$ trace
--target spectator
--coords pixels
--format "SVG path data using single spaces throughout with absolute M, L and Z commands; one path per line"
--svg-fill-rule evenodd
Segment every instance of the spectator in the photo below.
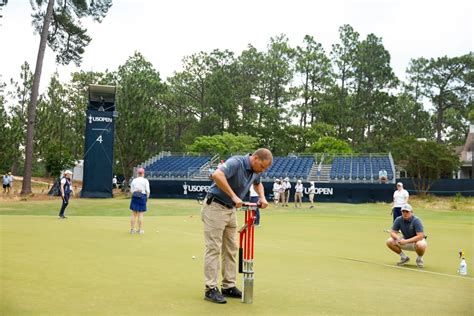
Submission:
M 273 186 L 274 201 L 274 205 L 278 205 L 280 198 L 280 192 L 281 186 L 280 179 L 276 178 L 274 183 Z
M 219 165 L 218 163 L 217 169 L 218 169 L 225 163 L 224 160 L 220 160 Z
M 73 193 L 72 184 L 72 173 L 70 170 L 66 170 L 63 177 L 60 181 L 60 190 L 62 201 L 62 205 L 59 214 L 59 218 L 62 219 L 66 219 L 65 212 L 66 207 L 68 206 L 71 193 Z
M 253 185 L 251 186 L 250 187 L 250 192 L 249 194 L 251 203 L 257 203 L 257 207 L 255 213 L 255 217 L 256 215 L 254 222 L 255 226 L 260 226 L 260 213 L 258 205 L 259 197 L 258 193 L 255 190 Z
M 291 187 L 292 187 L 288 177 L 287 176 L 284 180 L 283 184 L 284 190 L 284 206 L 288 207 L 289 197 L 290 197 Z
M 208 176 L 211 181 L 212 179 L 212 174 L 213 174 L 215 170 L 211 165 L 208 170 Z
M 112 180 L 113 188 L 117 189 L 118 188 L 118 184 L 117 177 L 115 174 Z
M 285 197 L 285 188 L 282 180 L 280 180 L 279 184 L 280 184 L 278 192 L 279 192 L 279 199 L 278 199 L 280 206 L 284 207 Z
M 388 181 L 388 175 L 386 170 L 384 169 L 380 169 L 379 174 L 379 182 L 382 184 L 386 184 Z
M 295 202 L 295 207 L 298 208 L 298 202 L 299 204 L 299 208 L 303 207 L 302 206 L 303 187 L 302 181 L 303 180 L 297 180 L 297 183 L 295 187 L 295 198 L 294 196 Z
M 401 211 L 401 207 L 406 204 L 408 203 L 409 195 L 408 191 L 406 191 L 403 187 L 403 183 L 399 182 L 398 182 L 396 186 L 397 188 L 393 195 L 393 209 L 392 207 L 393 222 L 394 222 L 396 218 L 402 215 Z
M 316 192 L 315 188 L 314 181 L 310 181 L 310 186 L 308 191 L 310 206 L 309 208 L 313 208 L 315 206 L 313 205 L 315 193 Z
M 10 174 L 9 173 L 5 173 L 2 178 L 3 192 L 4 193 L 9 193 L 10 191 L 11 184 L 10 183 Z

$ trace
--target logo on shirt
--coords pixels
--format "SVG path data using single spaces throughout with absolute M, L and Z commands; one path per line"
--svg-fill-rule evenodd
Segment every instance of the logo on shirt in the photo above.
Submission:
M 91 115 L 89 115 L 88 119 L 90 124 L 93 122 L 103 122 L 110 123 L 114 120 L 112 118 L 108 117 L 95 117 Z

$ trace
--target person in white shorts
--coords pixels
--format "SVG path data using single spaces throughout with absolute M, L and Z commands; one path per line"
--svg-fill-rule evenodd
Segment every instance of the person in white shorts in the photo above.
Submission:
M 424 264 L 423 256 L 427 247 L 423 225 L 421 219 L 413 214 L 412 205 L 406 204 L 401 207 L 402 211 L 402 215 L 396 218 L 394 222 L 390 233 L 390 237 L 386 242 L 387 245 L 391 250 L 400 255 L 400 260 L 396 265 L 405 265 L 410 259 L 403 251 L 403 250 L 416 252 L 418 256 L 416 260 L 417 266 L 421 268 Z M 398 236 L 401 230 L 402 237 Z

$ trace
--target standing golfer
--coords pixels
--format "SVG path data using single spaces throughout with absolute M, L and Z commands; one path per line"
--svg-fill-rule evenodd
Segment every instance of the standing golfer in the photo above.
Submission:
M 242 293 L 236 286 L 236 256 L 238 247 L 236 242 L 237 224 L 236 209 L 242 206 L 242 200 L 248 192 L 252 184 L 259 197 L 260 209 L 269 206 L 264 194 L 264 188 L 260 181 L 260 174 L 269 168 L 273 161 L 272 153 L 267 149 L 262 148 L 247 156 L 233 156 L 220 166 L 212 175 L 213 182 L 210 188 L 201 212 L 201 216 L 204 226 L 205 248 L 204 268 L 205 284 L 205 299 L 220 304 L 226 303 L 224 296 L 242 298 Z M 218 278 L 221 267 L 220 267 L 222 259 L 222 295 L 218 288 Z
M 408 191 L 403 188 L 403 183 L 399 182 L 398 182 L 396 186 L 397 188 L 393 195 L 393 209 L 392 207 L 393 222 L 394 222 L 396 218 L 402 215 L 401 211 L 401 207 L 406 204 L 408 203 L 409 195 Z
M 142 167 L 137 170 L 137 178 L 134 178 L 131 184 L 130 193 L 131 191 L 132 195 L 130 206 L 130 210 L 132 211 L 131 220 L 131 225 L 130 234 L 136 234 L 134 233 L 144 234 L 143 225 L 143 220 L 144 214 L 147 210 L 147 200 L 150 194 L 150 188 L 148 179 L 144 178 L 145 171 Z M 138 221 L 138 230 L 135 230 L 135 226 Z
M 68 218 L 64 215 L 65 211 L 65 210 L 69 203 L 70 195 L 72 192 L 72 173 L 70 170 L 66 170 L 63 177 L 60 182 L 60 191 L 62 199 L 62 205 L 59 213 L 59 217 L 60 219 L 64 219 Z
M 427 247 L 423 226 L 421 219 L 414 215 L 413 214 L 412 205 L 406 204 L 401 207 L 402 211 L 402 215 L 395 220 L 393 224 L 390 238 L 386 242 L 387 245 L 391 250 L 400 255 L 400 260 L 396 265 L 404 265 L 411 259 L 402 250 L 415 251 L 418 256 L 416 260 L 417 267 L 423 267 L 424 263 L 423 256 Z M 399 231 L 401 231 L 403 238 L 398 235 Z

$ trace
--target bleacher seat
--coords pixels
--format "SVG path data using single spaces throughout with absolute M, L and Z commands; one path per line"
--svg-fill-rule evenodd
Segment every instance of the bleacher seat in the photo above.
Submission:
M 351 157 L 334 157 L 332 163 L 329 175 L 330 180 L 349 181 L 378 181 L 379 177 L 378 174 L 381 169 L 385 169 L 389 180 L 393 180 L 394 176 L 394 171 L 391 165 L 390 157 L 386 156 L 355 156 Z
M 263 175 L 264 177 L 277 178 L 283 178 L 287 177 L 293 180 L 300 179 L 307 179 L 314 163 L 314 157 L 274 157 L 272 165 Z
M 148 172 L 152 175 L 159 177 L 178 177 L 182 178 L 190 176 L 196 172 L 210 160 L 211 156 L 201 156 L 197 157 L 193 156 L 165 156 L 145 168 L 146 172 Z

